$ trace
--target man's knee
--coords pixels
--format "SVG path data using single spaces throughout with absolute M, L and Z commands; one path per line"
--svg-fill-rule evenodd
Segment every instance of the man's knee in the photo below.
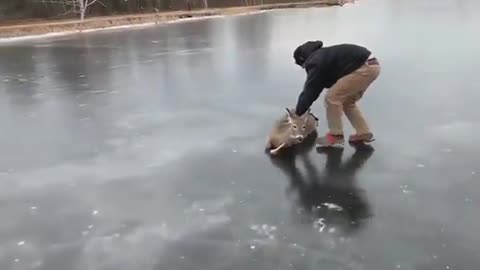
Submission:
M 349 101 L 344 103 L 343 102 L 342 107 L 344 111 L 349 111 L 354 110 L 357 106 L 356 107 L 356 102 L 354 101 Z
M 328 92 L 325 96 L 324 103 L 325 101 L 325 106 L 330 107 L 335 107 L 333 106 L 342 107 L 343 103 L 342 100 L 341 100 L 337 97 L 336 96 L 329 93 Z

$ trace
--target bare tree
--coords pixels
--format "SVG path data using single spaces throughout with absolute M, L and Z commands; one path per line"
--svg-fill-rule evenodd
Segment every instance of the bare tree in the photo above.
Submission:
M 71 11 L 75 14 L 79 14 L 81 20 L 83 21 L 85 17 L 88 8 L 92 5 L 96 3 L 102 3 L 98 0 L 42 0 L 43 4 L 47 3 L 60 4 L 65 6 L 69 6 L 71 7 Z
M 79 9 L 80 15 L 80 19 L 83 21 L 85 17 L 85 14 L 87 10 L 87 8 L 97 2 L 99 0 L 71 0 L 74 2 L 78 2 Z
M 208 8 L 208 0 L 203 0 L 204 8 Z

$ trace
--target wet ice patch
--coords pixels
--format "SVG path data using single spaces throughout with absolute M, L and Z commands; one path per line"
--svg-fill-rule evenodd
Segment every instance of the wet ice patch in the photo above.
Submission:
M 25 245 L 25 241 L 20 241 L 16 244 L 19 246 L 21 246 Z
M 129 67 L 129 65 L 127 64 L 119 64 L 121 65 L 115 65 L 107 67 L 110 69 L 115 69 Z
M 226 227 L 222 224 L 211 224 L 207 227 L 203 226 L 202 222 L 196 222 L 199 220 L 187 220 L 189 221 L 181 224 L 173 224 L 170 230 L 165 237 L 162 232 L 165 228 L 159 228 L 156 224 L 154 228 L 143 225 L 131 232 L 127 233 L 122 233 L 122 239 L 116 239 L 110 236 L 99 236 L 85 239 L 86 243 L 83 258 L 86 262 L 95 261 L 101 258 L 102 268 L 119 268 L 135 268 L 132 261 L 149 261 L 156 260 L 160 254 L 160 260 L 164 257 L 164 250 L 168 252 L 168 255 L 178 262 L 184 258 L 188 260 L 191 259 L 189 251 L 190 242 L 202 241 L 207 240 L 209 245 L 211 241 L 202 237 L 207 236 L 214 232 L 218 231 L 217 227 L 224 228 L 229 228 L 230 226 Z M 257 252 L 258 249 L 263 250 L 261 243 L 249 242 L 241 241 L 237 247 L 244 246 L 244 252 Z M 169 250 L 175 250 L 175 247 L 181 247 L 172 254 Z M 218 243 L 213 243 L 216 248 Z M 187 249 L 182 248 L 187 244 Z M 129 253 L 129 257 L 124 255 Z M 221 247 L 225 246 L 220 243 Z M 235 248 L 235 251 L 239 249 Z M 158 268 L 163 269 L 164 267 Z
M 37 93 L 33 95 L 32 94 L 32 98 L 39 99 L 43 98 L 45 95 L 44 93 Z
M 93 210 L 92 213 L 93 216 L 95 216 L 99 214 L 99 211 L 97 210 Z
M 196 213 L 200 212 L 201 213 L 216 213 L 226 209 L 226 207 L 232 204 L 233 204 L 233 198 L 231 197 L 221 197 L 223 198 L 211 199 L 212 200 L 195 201 L 190 208 L 185 211 L 185 213 Z
M 97 183 L 114 181 L 131 177 L 139 177 L 152 174 L 150 170 L 145 169 L 145 164 L 154 164 L 158 166 L 164 166 L 169 163 L 178 161 L 197 151 L 220 151 L 225 147 L 217 142 L 229 136 L 229 133 L 213 132 L 210 127 L 198 132 L 188 128 L 183 136 L 178 136 L 177 130 L 173 129 L 166 132 L 162 130 L 139 139 L 141 143 L 149 146 L 139 150 L 134 149 L 132 144 L 139 141 L 136 137 L 132 143 L 126 144 L 112 152 L 101 152 L 84 162 L 66 160 L 55 165 L 39 168 L 26 169 L 12 175 L 10 180 L 25 188 L 33 188 L 55 183 L 65 184 L 65 180 L 75 183 L 91 172 L 96 172 L 92 176 Z M 135 128 L 137 134 L 146 129 L 150 132 L 152 126 L 158 127 L 163 123 L 175 120 L 178 116 L 160 112 L 147 113 L 148 119 L 144 120 L 136 118 L 121 123 L 130 128 Z M 238 133 L 242 131 L 240 126 L 232 124 L 228 129 Z M 125 131 L 132 132 L 131 130 L 123 130 L 126 126 L 121 126 L 120 134 Z M 57 176 L 66 175 L 67 179 Z M 118 127 L 119 123 L 112 123 Z M 184 116 L 180 113 L 180 119 Z M 185 115 L 190 116 L 192 112 Z
M 450 123 L 442 125 L 432 127 L 432 132 L 436 138 L 439 138 L 444 140 L 451 141 L 458 143 L 462 143 L 469 142 L 473 140 L 476 133 L 473 131 L 478 128 L 473 123 L 469 122 L 460 121 Z
M 43 261 L 36 261 L 31 264 L 31 268 L 33 269 L 41 267 L 43 263 L 41 262 Z
M 409 185 L 402 185 L 400 186 L 402 193 L 407 194 L 411 194 L 412 192 L 411 188 L 410 190 L 408 186 Z
M 290 247 L 294 249 L 298 249 L 304 251 L 306 251 L 306 248 L 302 246 L 297 243 L 291 243 L 293 244 L 289 244 L 289 248 Z
M 423 168 L 426 166 L 424 164 L 420 163 L 419 162 L 416 166 L 418 167 L 416 168 Z
M 212 49 L 210 48 L 202 48 L 200 49 L 194 49 L 186 50 L 176 51 L 172 53 L 175 55 L 180 55 L 178 56 L 189 55 L 203 53 L 212 51 Z
M 262 237 L 265 237 L 272 240 L 275 239 L 275 232 L 277 231 L 277 227 L 276 226 L 272 226 L 265 224 L 261 225 L 251 225 L 250 228 L 253 231 L 257 234 Z
M 108 139 L 104 142 L 108 145 L 116 147 L 119 147 L 125 144 L 126 142 L 126 140 L 122 138 L 112 138 Z
M 91 90 L 87 91 L 87 93 L 92 94 L 100 94 L 109 92 L 106 90 L 101 89 L 102 90 Z
M 189 228 L 191 223 L 194 228 L 190 228 L 190 230 L 207 230 L 213 226 L 217 226 L 231 222 L 231 217 L 227 214 L 226 207 L 229 205 L 233 204 L 233 199 L 228 196 L 209 200 L 196 201 L 192 203 L 191 207 L 184 210 L 184 216 L 188 221 L 188 225 Z

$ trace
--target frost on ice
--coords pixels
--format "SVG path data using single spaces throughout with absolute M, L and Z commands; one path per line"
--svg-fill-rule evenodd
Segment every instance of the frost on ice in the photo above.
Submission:
M 326 224 L 324 222 L 324 218 L 321 218 L 317 220 L 313 223 L 314 228 L 318 230 L 319 232 L 323 232 L 326 226 Z

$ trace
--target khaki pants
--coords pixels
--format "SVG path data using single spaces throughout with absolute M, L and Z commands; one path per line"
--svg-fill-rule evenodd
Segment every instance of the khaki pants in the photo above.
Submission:
M 331 134 L 338 135 L 343 134 L 343 130 L 342 117 L 344 112 L 351 124 L 359 135 L 370 132 L 369 127 L 364 117 L 358 107 L 357 103 L 362 97 L 365 92 L 372 82 L 376 80 L 380 73 L 380 65 L 371 65 L 365 64 L 353 72 L 339 79 L 327 92 L 325 98 L 325 102 L 328 126 Z

